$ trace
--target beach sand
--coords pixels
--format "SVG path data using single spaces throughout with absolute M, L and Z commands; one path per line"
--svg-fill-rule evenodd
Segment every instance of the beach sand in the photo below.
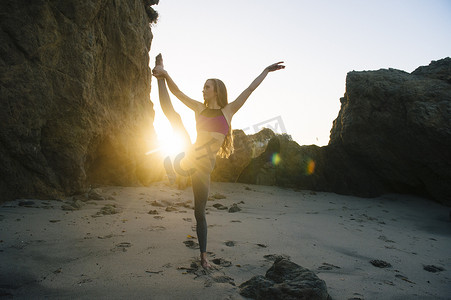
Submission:
M 216 269 L 206 273 L 199 266 L 191 188 L 179 190 L 159 181 L 148 187 L 102 187 L 98 190 L 105 200 L 52 200 L 25 199 L 4 203 L 0 208 L 0 297 L 19 299 L 94 299 L 244 299 L 239 293 L 239 285 L 255 275 L 264 275 L 273 262 L 274 255 L 285 255 L 297 264 L 314 271 L 326 283 L 332 299 L 451 299 L 451 223 L 449 219 L 450 208 L 421 198 L 402 195 L 387 195 L 371 199 L 325 193 L 243 184 L 213 182 L 207 208 L 209 258 Z M 375 266 L 369 261 L 381 260 L 392 265 L 384 268 Z M 235 202 L 242 211 L 228 212 Z M 70 204 L 80 207 L 74 211 L 62 210 L 71 208 Z

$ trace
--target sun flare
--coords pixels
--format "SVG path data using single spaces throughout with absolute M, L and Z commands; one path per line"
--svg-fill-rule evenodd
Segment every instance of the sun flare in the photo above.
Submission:
M 147 155 L 159 152 L 163 157 L 169 156 L 172 158 L 178 154 L 184 152 L 185 150 L 183 142 L 183 138 L 177 134 L 173 132 L 172 128 L 160 128 L 157 130 L 158 142 L 158 147 L 147 152 Z
M 160 138 L 159 136 L 159 138 L 160 150 L 163 155 L 166 156 L 168 155 L 172 157 L 184 151 L 185 151 L 183 143 L 183 140 L 179 135 L 172 132 L 173 133 L 165 135 Z

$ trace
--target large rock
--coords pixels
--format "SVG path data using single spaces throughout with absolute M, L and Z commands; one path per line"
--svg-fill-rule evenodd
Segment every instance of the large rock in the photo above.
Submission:
M 348 73 L 346 81 L 346 94 L 341 100 L 341 108 L 337 118 L 333 124 L 329 144 L 323 148 L 314 145 L 300 146 L 286 135 L 273 136 L 268 148 L 257 157 L 252 158 L 247 165 L 236 166 L 240 175 L 237 181 L 247 183 L 286 186 L 370 197 L 392 192 L 414 194 L 429 197 L 446 204 L 451 205 L 451 115 L 451 58 L 431 63 L 429 67 L 421 67 L 410 74 L 394 69 Z
M 229 182 L 236 182 L 243 169 L 250 163 L 250 161 L 265 151 L 267 145 L 271 138 L 275 137 L 275 133 L 270 129 L 264 128 L 258 133 L 248 136 L 241 130 L 233 130 L 233 137 L 234 151 L 229 158 L 225 159 L 226 158 L 217 157 L 215 167 L 211 175 L 212 181 Z
M 266 185 L 274 185 L 276 182 L 276 169 L 278 157 L 278 153 L 280 153 L 280 143 L 278 137 L 273 137 L 268 143 L 266 148 L 264 152 L 257 157 L 252 159 L 248 165 L 243 169 L 240 175 L 237 180 L 237 182 Z
M 154 133 L 152 124 L 154 113 L 149 97 L 151 75 L 148 56 L 152 38 L 149 15 L 153 10 L 142 1 L 72 0 L 64 1 L 42 0 L 32 1 L 8 0 L 0 2 L 0 75 L 1 89 L 0 116 L 2 120 L 0 130 L 0 200 L 10 199 L 14 197 L 46 197 L 79 192 L 89 185 L 98 183 L 127 185 L 138 184 L 139 180 L 137 172 L 145 153 L 151 146 Z
M 255 299 L 282 299 L 286 300 L 293 299 L 318 300 L 330 300 L 331 298 L 328 293 L 325 282 L 317 277 L 313 272 L 296 264 L 285 258 L 279 258 L 267 272 L 265 276 L 257 275 L 240 285 L 240 294 L 245 297 Z
M 379 187 L 379 192 L 390 192 L 412 193 L 431 197 L 441 202 L 451 204 L 451 139 L 451 84 L 448 80 L 451 76 L 451 59 L 447 58 L 438 62 L 434 62 L 428 67 L 421 67 L 411 74 L 394 69 L 365 72 L 348 72 L 346 84 L 346 94 L 341 100 L 341 108 L 339 114 L 332 127 L 329 146 L 340 149 L 343 159 L 348 162 L 350 170 L 356 166 L 366 170 L 366 176 L 348 179 L 360 182 L 373 178 Z

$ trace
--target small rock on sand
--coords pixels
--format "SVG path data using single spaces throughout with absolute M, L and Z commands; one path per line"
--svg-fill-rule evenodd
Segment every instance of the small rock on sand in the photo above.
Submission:
M 241 207 L 240 209 L 236 203 L 235 203 L 231 206 L 233 207 L 230 207 L 228 211 L 229 213 L 233 213 L 241 211 Z
M 219 203 L 217 203 L 212 206 L 219 210 L 226 210 L 229 208 Z
M 88 193 L 88 198 L 91 200 L 105 200 L 105 199 L 102 195 L 102 190 L 98 188 L 93 188 L 95 189 L 91 189 Z
M 380 268 L 387 268 L 391 267 L 391 264 L 382 260 L 371 260 L 370 263 L 374 266 Z
M 231 247 L 235 246 L 235 242 L 233 241 L 226 241 L 225 244 L 226 246 Z

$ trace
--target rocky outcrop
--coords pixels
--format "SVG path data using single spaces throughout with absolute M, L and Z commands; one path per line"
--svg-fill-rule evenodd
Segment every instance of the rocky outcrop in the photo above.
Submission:
M 49 0 L 27 1 L 7 0 L 0 3 L 0 72 L 1 88 L 0 117 L 2 121 L 0 135 L 0 196 L 2 200 L 18 197 L 47 197 L 78 192 L 95 183 L 129 185 L 138 184 L 139 178 L 150 179 L 137 173 L 154 136 L 152 123 L 154 112 L 149 96 L 151 75 L 148 55 L 152 38 L 149 23 L 154 21 L 155 13 L 149 6 L 153 2 L 138 0 L 132 1 L 80 0 L 58 1 Z
M 451 58 L 448 57 L 437 61 L 433 61 L 427 66 L 421 66 L 411 73 L 414 75 L 418 75 L 432 79 L 438 79 L 446 82 L 451 84 Z
M 280 147 L 280 143 L 279 138 L 273 137 L 268 143 L 266 148 L 264 152 L 257 157 L 252 159 L 248 165 L 243 169 L 238 178 L 237 182 L 266 185 L 274 185 L 276 182 L 276 167 L 279 159 Z
M 329 144 L 324 147 L 299 145 L 287 136 L 275 136 L 261 155 L 250 159 L 248 164 L 241 167 L 238 182 L 286 186 L 370 197 L 392 192 L 414 194 L 429 197 L 443 203 L 451 205 L 451 145 L 451 58 L 431 63 L 428 67 L 421 67 L 410 74 L 394 69 L 348 73 L 346 81 L 346 93 L 341 100 L 341 109 L 332 127 Z
M 313 272 L 296 264 L 285 258 L 279 258 L 274 263 L 272 267 L 267 271 L 265 276 L 259 275 L 255 276 L 249 280 L 240 285 L 240 294 L 245 297 L 255 299 L 298 299 L 321 300 L 330 300 L 331 298 L 328 293 L 325 282 L 317 277 Z
M 410 193 L 431 197 L 441 202 L 451 204 L 451 150 L 451 88 L 451 58 L 432 63 L 427 67 L 421 67 L 410 74 L 402 71 L 392 69 L 366 72 L 350 72 L 347 77 L 345 95 L 341 100 L 341 108 L 338 116 L 333 125 L 329 144 L 330 148 L 340 149 L 340 157 L 349 164 L 348 169 L 354 169 L 356 166 L 365 170 L 360 178 L 350 177 L 347 181 L 362 182 L 362 187 L 367 185 L 363 181 L 376 185 L 375 193 L 391 192 Z
M 234 151 L 229 158 L 225 159 L 226 158 L 217 157 L 215 167 L 211 175 L 212 181 L 229 182 L 235 182 L 244 168 L 248 165 L 251 160 L 263 153 L 271 138 L 275 137 L 275 133 L 270 129 L 264 128 L 258 133 L 248 136 L 241 130 L 234 130 L 233 135 Z

